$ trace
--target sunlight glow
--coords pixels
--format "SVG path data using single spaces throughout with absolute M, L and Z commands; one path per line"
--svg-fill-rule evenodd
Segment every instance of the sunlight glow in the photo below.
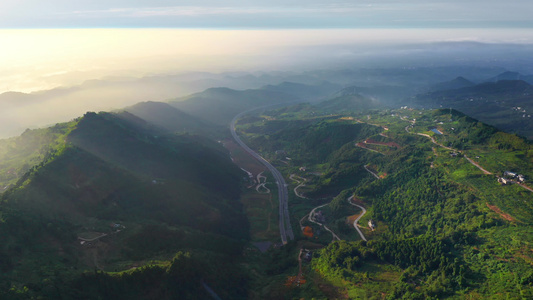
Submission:
M 437 29 L 364 29 L 280 30 L 211 30 L 189 29 L 12 29 L 0 31 L 2 63 L 0 67 L 0 92 L 11 90 L 27 92 L 62 86 L 79 84 L 86 80 L 112 75 L 117 76 L 144 76 L 148 74 L 181 72 L 190 70 L 211 72 L 249 70 L 270 70 L 283 69 L 289 64 L 307 63 L 311 61 L 334 59 L 338 53 L 358 51 L 365 53 L 371 49 L 385 48 L 392 45 L 446 41 L 470 41 L 496 43 L 532 43 L 533 35 L 529 30 Z M 339 51 L 319 53 L 320 47 L 337 45 Z

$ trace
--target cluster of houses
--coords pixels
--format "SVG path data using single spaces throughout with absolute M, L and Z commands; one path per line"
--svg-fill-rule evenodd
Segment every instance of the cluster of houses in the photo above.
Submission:
M 498 177 L 498 182 L 503 185 L 505 185 L 513 183 L 524 183 L 525 181 L 525 177 L 524 175 L 515 173 L 516 172 L 505 171 L 502 177 Z

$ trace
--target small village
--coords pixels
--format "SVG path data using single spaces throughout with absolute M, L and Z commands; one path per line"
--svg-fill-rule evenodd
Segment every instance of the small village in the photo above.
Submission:
M 507 185 L 515 183 L 521 184 L 525 183 L 525 177 L 524 175 L 509 171 L 505 171 L 501 177 L 498 177 L 497 181 L 502 185 Z

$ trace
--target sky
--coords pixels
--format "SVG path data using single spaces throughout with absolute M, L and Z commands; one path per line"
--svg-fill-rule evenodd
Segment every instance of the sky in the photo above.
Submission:
M 255 0 L 198 0 L 192 1 L 150 0 L 3 0 L 0 3 L 0 28 L 148 28 L 172 28 L 237 29 L 308 28 L 533 28 L 533 1 L 527 0 L 361 0 L 356 1 L 280 0 L 259 1 Z
M 336 58 L 359 57 L 378 51 L 384 53 L 399 48 L 392 45 L 458 41 L 471 41 L 485 43 L 533 44 L 533 1 L 529 0 L 423 0 L 360 0 L 356 1 L 280 0 L 259 1 L 255 0 L 199 0 L 193 1 L 171 0 L 0 0 L 0 92 L 11 91 L 31 92 L 58 86 L 81 84 L 84 80 L 109 76 L 142 76 L 159 73 L 189 71 L 210 71 L 214 72 L 268 69 L 285 69 L 310 62 L 332 60 Z

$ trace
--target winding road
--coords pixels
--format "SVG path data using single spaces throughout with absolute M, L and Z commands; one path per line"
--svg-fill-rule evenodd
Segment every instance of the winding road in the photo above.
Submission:
M 257 175 L 257 179 L 258 185 L 256 186 L 256 190 L 259 194 L 260 193 L 259 189 L 261 188 L 265 189 L 266 193 L 270 193 L 270 189 L 266 187 L 266 176 L 262 175 L 263 172 L 262 172 Z M 262 180 L 260 179 L 264 179 L 263 182 L 261 182 Z
M 252 111 L 274 106 L 281 105 L 279 104 L 263 106 L 247 110 L 236 115 L 231 122 L 230 127 L 231 134 L 237 143 L 247 152 L 267 167 L 275 179 L 278 186 L 279 212 L 279 224 L 281 239 L 283 244 L 286 244 L 288 240 L 294 240 L 294 234 L 290 222 L 290 218 L 288 206 L 288 192 L 287 185 L 281 173 L 266 160 L 250 148 L 240 139 L 235 130 L 235 124 L 237 119 L 246 114 Z
M 380 179 L 381 179 L 379 176 L 368 168 L 368 165 L 364 165 L 365 170 L 371 174 L 376 178 L 379 180 Z
M 348 202 L 352 205 L 360 208 L 362 211 L 361 215 L 360 215 L 354 220 L 353 225 L 354 227 L 358 232 L 362 240 L 367 241 L 367 240 L 357 224 L 360 219 L 366 214 L 366 209 L 362 206 L 352 203 L 352 199 L 354 198 L 353 194 L 352 196 L 348 198 Z
M 318 225 L 324 228 L 324 229 L 332 234 L 332 241 L 336 241 L 334 240 L 336 239 L 340 241 L 341 239 L 331 230 L 325 225 L 319 222 L 315 221 L 314 214 L 315 216 L 315 211 L 319 208 L 323 207 L 330 204 L 331 203 L 328 203 L 324 204 L 314 208 L 307 216 L 309 221 Z
M 290 177 L 292 180 L 297 182 L 298 184 L 299 185 L 295 187 L 293 191 L 296 196 L 303 199 L 308 199 L 308 198 L 298 193 L 298 188 L 305 186 L 306 179 L 299 176 L 294 175 L 296 174 L 291 174 Z M 303 180 L 304 181 L 300 181 L 297 179 L 294 178 L 299 178 Z
M 462 153 L 462 151 L 445 146 L 444 145 L 437 142 L 434 137 L 431 136 L 427 134 L 419 133 L 414 133 L 409 131 L 409 127 L 412 125 L 409 125 L 404 128 L 407 133 L 414 134 L 426 137 L 430 139 L 434 144 L 448 150 L 460 153 Z M 464 158 L 470 163 L 484 173 L 484 174 L 489 175 L 493 174 L 480 166 L 479 164 L 468 157 L 467 156 L 467 155 L 463 153 Z M 411 123 L 414 124 L 414 122 Z

